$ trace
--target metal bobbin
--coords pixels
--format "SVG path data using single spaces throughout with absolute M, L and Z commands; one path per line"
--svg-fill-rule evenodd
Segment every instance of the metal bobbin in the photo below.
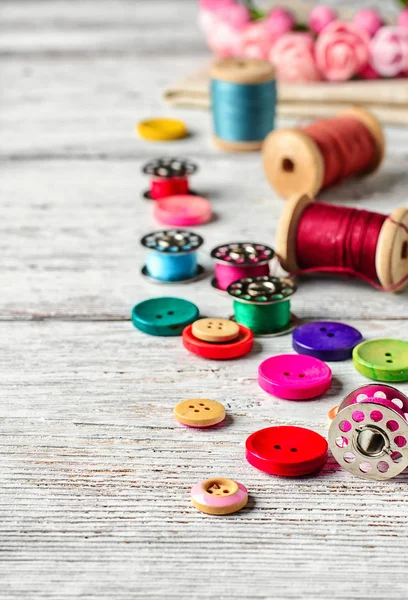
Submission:
M 246 305 L 256 306 L 257 318 L 265 321 L 265 327 L 270 330 L 265 332 L 256 331 L 246 319 L 243 319 L 247 322 L 242 322 L 242 315 L 237 315 L 237 306 L 235 306 L 235 314 L 232 319 L 243 325 L 252 329 L 257 336 L 264 337 L 273 337 L 286 334 L 292 331 L 299 323 L 298 319 L 294 314 L 290 312 L 290 298 L 297 291 L 297 287 L 294 281 L 289 278 L 283 278 L 272 276 L 259 276 L 243 278 L 230 284 L 227 289 L 227 293 L 237 302 Z M 279 323 L 283 306 L 287 312 L 287 318 L 285 323 Z M 273 307 L 276 309 L 273 311 L 264 311 L 261 307 Z
M 246 276 L 269 275 L 269 267 L 268 263 L 275 257 L 275 251 L 270 247 L 265 245 L 252 242 L 232 242 L 232 243 L 220 245 L 214 248 L 211 252 L 211 256 L 216 262 L 216 271 L 221 268 L 228 283 L 223 285 L 217 280 L 217 272 L 211 282 L 212 287 L 220 291 L 225 292 L 229 284 L 236 280 L 236 274 L 233 273 L 238 269 L 241 270 L 241 275 Z M 265 272 L 260 273 L 260 270 Z
M 159 200 L 159 199 L 175 195 L 193 195 L 197 194 L 189 188 L 188 176 L 194 174 L 198 168 L 197 164 L 186 159 L 171 157 L 162 157 L 152 160 L 143 166 L 142 173 L 152 176 L 150 189 L 143 192 L 143 197 L 147 199 Z
M 197 263 L 196 252 L 204 241 L 201 236 L 191 231 L 172 229 L 158 231 L 147 234 L 141 239 L 141 243 L 149 252 L 146 258 L 146 263 L 141 270 L 141 274 L 152 282 L 170 284 L 187 283 L 201 279 L 205 274 L 205 270 L 201 265 Z
M 329 445 L 332 453 L 337 462 L 345 469 L 358 477 L 373 480 L 385 480 L 394 477 L 403 471 L 408 465 L 408 397 L 392 386 L 379 384 L 368 384 L 355 389 L 345 397 L 331 423 L 329 430 Z

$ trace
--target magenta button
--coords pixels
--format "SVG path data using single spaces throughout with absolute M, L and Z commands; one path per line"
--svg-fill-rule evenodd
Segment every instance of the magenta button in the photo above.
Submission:
M 281 398 L 293 400 L 307 400 L 321 395 L 329 389 L 331 385 L 332 375 L 331 369 L 322 361 L 316 358 L 305 355 L 290 355 L 288 354 L 275 356 L 267 359 L 261 363 L 258 369 L 258 382 L 261 388 L 270 394 Z
M 202 197 L 191 195 L 177 195 L 164 198 L 155 202 L 153 209 L 154 217 L 161 223 L 168 225 L 179 227 L 195 226 L 206 223 L 212 219 L 212 210 L 210 202 L 206 199 Z

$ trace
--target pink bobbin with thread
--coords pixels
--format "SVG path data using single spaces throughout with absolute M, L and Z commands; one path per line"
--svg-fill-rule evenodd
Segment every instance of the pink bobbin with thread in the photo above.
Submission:
M 231 283 L 246 277 L 253 277 L 270 274 L 270 261 L 275 257 L 275 253 L 273 249 L 266 245 L 249 242 L 235 242 L 215 247 L 211 253 L 211 257 L 216 260 L 215 269 L 215 276 L 212 281 L 212 286 L 221 291 L 225 291 Z
M 360 387 L 348 394 L 338 408 L 337 414 L 330 425 L 329 436 L 329 445 L 333 455 L 341 466 L 358 477 L 374 480 L 382 480 L 394 477 L 403 471 L 408 465 L 408 400 L 407 396 L 392 386 L 380 384 L 368 384 Z

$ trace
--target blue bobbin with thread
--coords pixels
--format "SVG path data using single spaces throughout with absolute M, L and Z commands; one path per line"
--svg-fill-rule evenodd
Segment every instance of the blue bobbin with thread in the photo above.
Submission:
M 205 274 L 204 268 L 198 264 L 197 253 L 198 248 L 203 244 L 203 238 L 195 233 L 189 231 L 172 229 L 153 232 L 148 234 L 141 239 L 141 244 L 148 249 L 145 264 L 141 271 L 143 276 L 155 283 L 185 283 L 197 280 L 203 277 Z
M 214 142 L 220 149 L 230 151 L 256 151 L 261 149 L 263 141 L 274 128 L 276 108 L 276 85 L 274 68 L 269 62 L 255 59 L 240 58 L 222 59 L 215 63 L 211 70 L 211 84 L 210 88 L 214 134 Z

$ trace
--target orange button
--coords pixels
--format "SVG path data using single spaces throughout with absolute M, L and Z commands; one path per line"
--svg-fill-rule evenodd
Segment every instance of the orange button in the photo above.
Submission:
M 339 406 L 334 406 L 328 413 L 328 417 L 331 422 L 336 416 L 338 411 Z
M 217 401 L 205 399 L 190 399 L 181 402 L 174 408 L 174 415 L 177 420 L 183 424 L 192 427 L 208 427 L 222 422 L 225 418 L 225 407 Z
M 238 338 L 240 330 L 238 324 L 228 319 L 218 318 L 203 318 L 193 323 L 192 328 L 192 333 L 197 339 L 208 342 L 220 343 L 234 340 Z

